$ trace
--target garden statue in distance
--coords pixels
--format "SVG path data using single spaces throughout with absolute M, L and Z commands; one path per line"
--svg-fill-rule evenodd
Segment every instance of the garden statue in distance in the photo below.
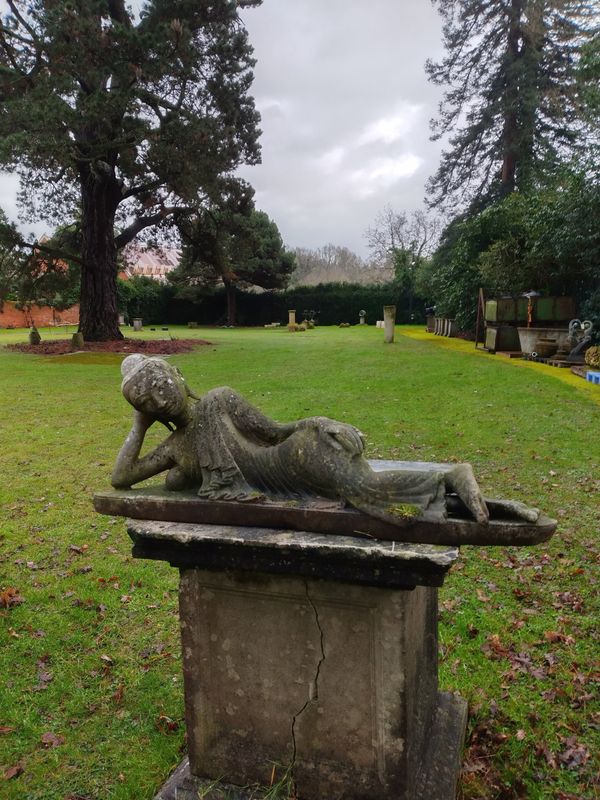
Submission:
M 403 527 L 415 521 L 440 522 L 446 518 L 448 506 L 458 501 L 466 514 L 485 527 L 491 515 L 535 525 L 540 512 L 517 501 L 484 499 L 469 464 L 417 465 L 402 469 L 373 470 L 364 455 L 364 436 L 352 425 L 317 416 L 283 424 L 269 419 L 229 387 L 215 388 L 199 398 L 191 391 L 179 370 L 161 358 L 132 354 L 122 362 L 122 393 L 135 410 L 133 426 L 118 456 L 110 481 L 115 489 L 124 489 L 166 471 L 166 488 L 171 491 L 192 490 L 207 501 L 291 500 L 297 498 L 318 497 L 341 501 L 374 517 Z M 139 457 L 146 432 L 157 421 L 169 428 L 169 436 L 147 455 Z

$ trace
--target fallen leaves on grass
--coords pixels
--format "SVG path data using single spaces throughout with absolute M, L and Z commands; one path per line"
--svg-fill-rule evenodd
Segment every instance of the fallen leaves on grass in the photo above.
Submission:
M 86 796 L 78 794 L 70 794 L 65 796 L 64 800 L 91 800 L 90 796 Z
M 558 754 L 558 760 L 561 765 L 568 769 L 577 769 L 585 764 L 589 760 L 590 756 L 588 749 L 583 745 L 577 741 L 575 736 L 571 736 L 566 738 L 561 738 L 561 742 L 565 749 Z
M 557 768 L 557 763 L 555 755 L 545 743 L 541 743 L 536 749 L 535 754 L 538 759 L 543 759 L 550 768 L 555 769 Z
M 13 586 L 0 591 L 0 607 L 9 608 L 24 602 L 24 598 L 19 594 L 19 590 Z
M 121 705 L 123 701 L 125 688 L 124 684 L 120 684 L 112 695 L 113 702 L 117 705 Z
M 54 732 L 46 732 L 41 735 L 40 742 L 44 748 L 48 749 L 58 747 L 65 743 L 65 737 L 59 734 L 55 734 Z
M 8 726 L 0 726 L 0 735 L 7 735 L 14 732 L 16 730 L 14 727 Z
M 81 546 L 76 546 L 78 545 L 71 544 L 69 547 L 69 551 L 74 553 L 77 554 L 81 554 L 85 553 L 89 548 L 89 545 L 85 544 Z
M 487 796 L 503 799 L 524 797 L 523 791 L 524 787 L 518 780 L 513 782 L 509 794 L 505 783 L 493 762 L 494 758 L 505 743 L 511 738 L 509 734 L 496 728 L 501 723 L 492 717 L 481 722 L 474 727 L 468 741 L 462 769 L 461 782 L 463 790 L 467 790 L 466 795 L 470 797 L 475 796 L 480 797 L 479 791 L 483 781 L 487 789 L 491 789 L 493 793 Z
M 554 673 L 558 659 L 554 653 L 550 652 L 541 653 L 537 651 L 537 656 L 543 658 L 544 664 L 535 663 L 532 654 L 526 651 L 516 652 L 514 643 L 505 644 L 498 634 L 490 634 L 480 649 L 489 660 L 505 660 L 509 661 L 511 669 L 502 676 L 505 682 L 512 680 L 520 673 L 529 675 L 538 680 L 543 680 Z M 547 642 L 554 644 L 559 643 L 572 644 L 575 640 L 570 636 L 551 631 L 545 638 Z M 543 644 L 543 641 L 535 644 Z
M 547 642 L 554 643 L 560 642 L 568 644 L 573 644 L 575 640 L 572 636 L 563 634 L 559 632 L 555 631 L 544 631 L 544 637 Z
M 563 592 L 554 592 L 555 601 L 551 605 L 556 609 L 561 609 L 565 607 L 569 608 L 573 611 L 580 613 L 584 612 L 584 603 L 582 598 L 574 592 L 568 591 Z
M 179 723 L 171 718 L 164 714 L 160 714 L 156 721 L 156 727 L 158 731 L 165 735 L 177 731 L 179 727 Z
M 43 655 L 36 663 L 38 670 L 38 685 L 33 689 L 36 691 L 41 691 L 46 689 L 48 685 L 53 679 L 53 675 L 47 668 L 50 661 L 50 655 Z
M 18 762 L 18 763 L 6 769 L 4 773 L 4 780 L 10 780 L 19 777 L 24 771 L 24 766 L 22 762 Z

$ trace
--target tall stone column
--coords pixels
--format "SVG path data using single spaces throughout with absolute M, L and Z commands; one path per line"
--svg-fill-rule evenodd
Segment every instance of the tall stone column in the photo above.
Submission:
M 384 315 L 384 339 L 385 343 L 394 343 L 394 331 L 396 312 L 396 305 L 387 305 L 383 307 Z

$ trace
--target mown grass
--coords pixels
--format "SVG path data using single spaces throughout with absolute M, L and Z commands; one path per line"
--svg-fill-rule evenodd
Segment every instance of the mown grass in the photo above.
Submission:
M 600 527 L 600 388 L 563 380 L 558 371 L 525 368 L 495 357 L 475 353 L 471 345 L 424 336 L 417 328 L 399 329 L 395 345 L 385 346 L 379 329 L 320 329 L 292 335 L 283 330 L 172 330 L 177 336 L 207 338 L 215 344 L 172 358 L 198 392 L 227 383 L 280 421 L 318 413 L 354 423 L 367 435 L 369 456 L 423 460 L 470 460 L 488 495 L 521 498 L 560 520 L 559 534 L 539 548 L 465 548 L 440 594 L 441 685 L 460 692 L 472 705 L 461 790 L 462 798 L 594 798 L 596 794 L 599 713 L 593 686 L 598 648 L 598 531 Z M 184 743 L 175 571 L 164 565 L 132 560 L 123 522 L 94 514 L 90 494 L 108 486 L 110 468 L 130 424 L 130 410 L 119 393 L 119 356 L 36 357 L 0 349 L 0 398 L 3 406 L 0 439 L 0 594 L 10 606 L 0 609 L 0 798 L 38 800 L 141 800 L 149 798 L 180 759 Z M 0 332 L 0 344 L 24 340 L 24 331 Z

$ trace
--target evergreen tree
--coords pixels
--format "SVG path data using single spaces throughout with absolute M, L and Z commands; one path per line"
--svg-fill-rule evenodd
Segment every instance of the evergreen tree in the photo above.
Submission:
M 265 289 L 286 288 L 295 265 L 295 254 L 285 249 L 277 225 L 263 212 L 249 207 L 233 210 L 225 206 L 203 209 L 184 233 L 184 248 L 179 266 L 169 275 L 169 279 L 178 287 L 180 297 L 196 298 L 211 291 L 218 285 L 224 285 L 226 290 L 228 324 L 233 325 L 236 321 L 235 287 L 258 286 Z
M 449 148 L 443 152 L 440 166 L 428 186 L 432 194 L 431 204 L 485 205 L 515 190 L 531 190 L 539 177 L 551 172 L 577 140 L 580 90 L 577 85 L 576 72 L 579 47 L 592 27 L 595 2 L 582 0 L 434 0 L 444 21 L 443 32 L 446 54 L 441 63 L 427 62 L 426 69 L 432 83 L 447 87 L 437 120 L 432 122 L 434 140 L 450 133 Z
M 22 180 L 21 201 L 33 214 L 59 223 L 79 215 L 81 222 L 81 330 L 88 341 L 120 338 L 116 296 L 117 252 L 143 229 L 166 226 L 220 194 L 238 164 L 259 161 L 257 114 L 248 92 L 252 79 L 252 52 L 237 8 L 258 5 L 261 0 L 148 0 L 138 15 L 121 0 L 7 0 L 9 11 L 0 24 L 0 166 L 20 172 Z
M 18 308 L 29 308 L 33 305 L 46 305 L 60 311 L 76 303 L 79 295 L 79 275 L 78 264 L 56 257 L 56 253 L 63 252 L 65 243 L 69 247 L 73 237 L 72 229 L 61 229 L 56 231 L 52 238 L 35 248 L 24 246 L 22 237 L 14 224 L 8 222 L 4 212 L 0 209 L 0 310 L 5 299 L 15 302 Z

